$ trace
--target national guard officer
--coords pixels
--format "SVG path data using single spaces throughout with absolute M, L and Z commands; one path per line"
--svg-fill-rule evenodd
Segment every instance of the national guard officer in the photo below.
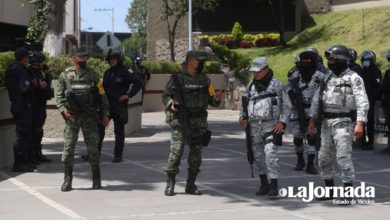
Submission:
M 92 189 L 101 189 L 101 183 L 98 146 L 99 137 L 97 123 L 96 107 L 102 109 L 103 113 L 103 118 L 102 122 L 106 127 L 109 122 L 109 108 L 107 99 L 100 81 L 96 72 L 87 67 L 88 54 L 83 48 L 78 48 L 73 52 L 72 61 L 74 66 L 67 69 L 59 76 L 58 85 L 56 92 L 56 97 L 57 107 L 65 119 L 64 142 L 64 151 L 62 156 L 62 160 L 64 164 L 65 172 L 64 182 L 60 191 L 70 191 L 72 188 L 74 153 L 80 128 L 82 130 L 88 153 L 89 161 L 92 169 L 93 179 Z
M 280 81 L 273 77 L 273 71 L 269 67 L 265 57 L 258 57 L 253 60 L 250 70 L 254 76 L 253 80 L 248 84 L 245 95 L 248 99 L 248 113 L 249 121 L 244 119 L 244 114 L 241 109 L 239 121 L 244 128 L 250 125 L 251 131 L 251 136 L 254 159 L 254 166 L 258 172 L 261 182 L 261 186 L 255 195 L 263 195 L 278 196 L 279 160 L 276 147 L 282 145 L 282 136 L 292 108 L 291 102 L 286 94 Z M 270 183 L 268 181 L 269 177 Z
M 39 162 L 50 162 L 52 160 L 42 154 L 42 140 L 44 132 L 43 129 L 45 122 L 47 114 L 46 113 L 46 107 L 47 101 L 54 97 L 53 89 L 51 88 L 52 80 L 50 73 L 44 71 L 42 67 L 44 67 L 45 56 L 41 53 L 37 52 L 32 52 L 29 57 L 30 65 L 30 71 L 34 78 L 37 79 L 38 86 L 34 94 L 32 105 L 32 140 L 31 142 L 32 146 L 29 152 L 29 162 L 39 164 Z
M 143 85 L 142 90 L 142 104 L 143 102 L 144 95 L 145 91 L 145 87 L 148 80 L 149 81 L 151 77 L 151 74 L 147 68 L 143 65 L 142 64 L 143 59 L 142 58 L 138 56 L 139 57 L 136 57 L 135 63 L 136 71 L 139 77 L 142 82 Z
M 363 79 L 366 92 L 369 102 L 369 107 L 367 122 L 365 132 L 363 136 L 363 141 L 362 139 L 363 144 L 362 149 L 365 150 L 372 150 L 374 143 L 374 132 L 375 116 L 374 118 L 376 100 L 380 97 L 380 92 L 382 76 L 380 71 L 376 64 L 376 54 L 372 51 L 363 51 L 361 55 L 361 62 L 363 67 L 363 71 L 362 78 Z M 366 135 L 367 133 L 368 141 L 366 141 Z
M 113 163 L 117 163 L 122 162 L 122 157 L 125 138 L 125 125 L 128 121 L 128 102 L 130 98 L 137 94 L 138 91 L 142 88 L 142 84 L 138 77 L 133 72 L 133 71 L 123 64 L 124 58 L 123 52 L 118 48 L 113 48 L 109 50 L 106 59 L 110 65 L 110 68 L 104 73 L 103 84 L 110 106 L 110 117 L 114 122 L 115 144 Z M 129 88 L 132 83 L 130 91 Z
M 360 77 L 363 77 L 363 70 L 360 65 L 356 63 L 357 57 L 357 53 L 353 48 L 349 48 L 350 55 L 349 68 L 353 71 L 357 73 Z
M 189 145 L 190 150 L 188 158 L 188 177 L 185 192 L 194 195 L 202 195 L 195 184 L 196 177 L 200 171 L 202 148 L 209 143 L 202 143 L 209 140 L 211 134 L 207 129 L 207 107 L 209 104 L 215 107 L 219 106 L 222 94 L 221 91 L 215 92 L 214 88 L 208 76 L 203 72 L 204 61 L 208 58 L 206 53 L 198 51 L 189 51 L 186 56 L 183 68 L 179 73 L 173 73 L 171 78 L 168 82 L 162 97 L 165 107 L 166 117 L 166 122 L 172 127 L 171 144 L 171 150 L 168 159 L 168 164 L 165 170 L 167 173 L 167 185 L 165 191 L 166 196 L 174 196 L 175 176 L 179 171 L 179 167 L 185 144 Z M 188 124 L 183 123 L 186 119 Z
M 32 101 L 32 97 L 37 85 L 37 80 L 32 77 L 27 67 L 29 53 L 26 48 L 17 48 L 15 51 L 15 62 L 9 66 L 5 73 L 5 85 L 7 88 L 9 97 L 11 104 L 11 112 L 16 122 L 16 139 L 14 147 L 14 159 L 13 172 L 34 172 L 35 166 L 29 164 L 27 160 L 27 153 L 30 147 L 32 131 L 32 112 L 31 107 Z
M 388 137 L 387 148 L 383 152 L 390 153 L 390 106 L 390 50 L 387 50 L 385 54 L 387 61 L 387 65 L 388 69 L 386 71 L 384 75 L 384 78 L 382 82 L 381 90 L 384 97 L 383 98 L 383 102 L 384 112 L 385 116 L 386 124 L 389 130 L 388 129 L 387 139 Z
M 369 107 L 368 99 L 364 87 L 364 83 L 362 79 L 359 75 L 348 68 L 348 62 L 350 59 L 349 49 L 342 45 L 336 45 L 331 47 L 325 52 L 325 56 L 328 62 L 329 73 L 325 75 L 320 87 L 316 92 L 312 101 L 310 112 L 309 132 L 313 135 L 316 133 L 316 123 L 321 123 L 321 130 L 320 134 L 321 140 L 321 147 L 319 153 L 319 166 L 321 171 L 321 175 L 324 180 L 327 187 L 333 187 L 334 183 L 333 179 L 334 177 L 333 156 L 334 154 L 342 173 L 341 179 L 345 187 L 351 186 L 354 178 L 354 167 L 352 161 L 352 148 L 353 134 L 358 138 L 362 137 L 364 124 L 367 120 L 367 115 Z M 319 199 L 333 199 L 333 192 L 329 197 L 324 197 Z M 356 118 L 356 124 L 354 124 L 352 118 Z
M 299 54 L 300 60 L 298 71 L 295 71 L 289 78 L 286 90 L 293 105 L 292 112 L 290 116 L 290 123 L 292 127 L 294 139 L 293 140 L 295 146 L 295 150 L 298 158 L 295 170 L 300 171 L 305 167 L 304 152 L 306 152 L 308 156 L 306 167 L 306 172 L 314 175 L 318 173 L 314 165 L 315 153 L 316 149 L 315 144 L 315 138 L 307 132 L 307 128 L 309 117 L 311 101 L 315 92 L 319 87 L 320 83 L 323 78 L 324 74 L 317 70 L 317 54 L 311 51 L 305 51 Z

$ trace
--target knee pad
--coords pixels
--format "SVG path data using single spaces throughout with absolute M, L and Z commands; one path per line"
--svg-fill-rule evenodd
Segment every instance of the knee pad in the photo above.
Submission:
M 303 139 L 301 138 L 295 138 L 294 136 L 293 142 L 295 146 L 300 147 L 303 143 Z

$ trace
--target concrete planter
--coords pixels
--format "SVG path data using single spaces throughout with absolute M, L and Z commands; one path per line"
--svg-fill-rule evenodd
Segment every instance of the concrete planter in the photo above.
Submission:
M 11 167 L 14 159 L 13 152 L 13 146 L 15 138 L 15 125 L 12 120 L 13 117 L 10 112 L 10 104 L 7 91 L 5 87 L 0 87 L 0 141 L 1 139 L 0 146 L 0 168 Z
M 143 110 L 146 112 L 154 112 L 163 111 L 164 109 L 161 96 L 165 89 L 167 83 L 170 78 L 171 74 L 152 74 L 151 80 L 147 82 L 143 105 Z M 225 74 L 208 74 L 208 75 L 216 90 L 221 90 L 219 89 L 225 90 Z M 222 102 L 220 108 L 224 108 L 224 102 Z

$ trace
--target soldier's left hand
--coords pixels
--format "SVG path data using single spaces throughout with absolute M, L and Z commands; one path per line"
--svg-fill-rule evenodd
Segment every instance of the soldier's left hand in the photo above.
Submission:
M 362 137 L 363 137 L 363 129 L 364 127 L 363 122 L 359 121 L 357 121 L 354 129 L 354 134 L 358 140 L 359 139 Z
M 129 100 L 129 96 L 126 94 L 123 95 L 118 98 L 118 102 L 124 102 L 128 100 Z
M 222 94 L 223 94 L 222 90 L 217 90 L 215 94 L 215 98 L 214 96 L 215 100 L 215 101 L 220 102 L 222 98 Z
M 106 127 L 108 127 L 110 119 L 108 118 L 110 117 L 104 116 L 102 119 L 102 124 Z
M 284 131 L 284 125 L 280 122 L 279 122 L 275 124 L 273 128 L 273 132 L 277 134 L 282 134 Z

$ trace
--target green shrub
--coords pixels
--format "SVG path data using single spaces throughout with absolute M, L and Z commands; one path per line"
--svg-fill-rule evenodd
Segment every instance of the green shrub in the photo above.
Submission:
M 161 74 L 178 72 L 181 68 L 180 64 L 175 62 L 165 61 L 144 61 L 143 64 L 146 68 L 147 67 L 150 72 L 154 74 Z
M 233 25 L 232 33 L 233 39 L 236 44 L 236 45 L 240 45 L 239 44 L 243 39 L 243 34 L 242 27 L 239 22 L 235 22 L 234 27 Z
M 49 57 L 46 61 L 47 64 L 51 70 L 53 79 L 58 79 L 58 76 L 67 68 L 72 66 L 73 65 L 70 57 L 68 56 L 60 56 L 58 57 Z
M 0 54 L 0 87 L 4 86 L 4 75 L 7 68 L 11 65 L 14 60 L 14 52 L 3 52 L 1 53 Z
M 223 73 L 221 69 L 220 63 L 219 62 L 211 61 L 207 61 L 205 64 L 204 73 L 209 74 L 214 74 Z

